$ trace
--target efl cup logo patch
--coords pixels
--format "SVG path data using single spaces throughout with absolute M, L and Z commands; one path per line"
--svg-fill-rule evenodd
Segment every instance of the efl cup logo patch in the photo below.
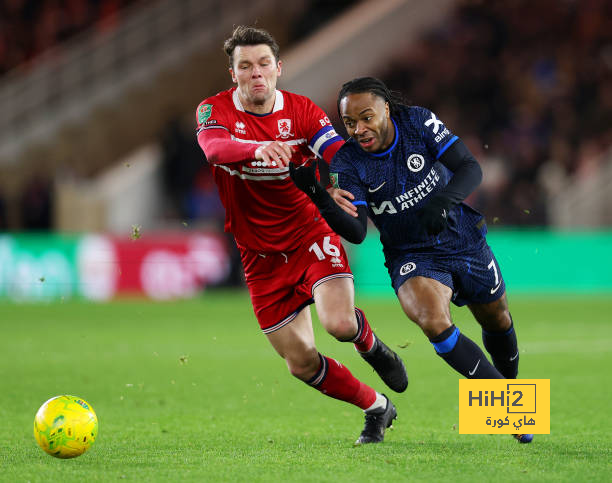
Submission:
M 409 262 L 405 264 L 400 268 L 400 275 L 406 275 L 416 269 L 416 264 L 413 262 Z
M 339 188 L 338 173 L 330 173 L 329 176 L 331 185 L 335 188 Z
M 292 121 L 289 119 L 281 119 L 276 123 L 278 123 L 278 127 L 279 133 L 276 137 L 281 137 L 279 138 L 285 139 L 294 136 L 294 135 L 295 134 L 291 133 Z
M 197 115 L 197 118 L 198 124 L 203 124 L 210 118 L 212 111 L 212 107 L 214 107 L 210 104 L 204 104 L 198 107 Z
M 411 172 L 418 172 L 424 167 L 425 163 L 424 157 L 418 154 L 412 154 L 408 157 L 407 162 L 407 166 Z

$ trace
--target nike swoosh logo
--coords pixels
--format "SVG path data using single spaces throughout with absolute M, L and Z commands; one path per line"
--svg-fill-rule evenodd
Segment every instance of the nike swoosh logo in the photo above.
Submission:
M 368 188 L 368 191 L 371 193 L 373 193 L 379 190 L 384 184 L 385 186 L 386 181 L 385 180 L 382 184 L 377 187 L 373 189 L 372 188 Z
M 515 360 L 519 355 L 519 354 L 518 350 L 515 356 L 510 358 L 509 361 L 511 362 Z
M 480 361 L 480 359 L 479 359 L 476 365 L 473 370 L 468 372 L 469 375 L 472 376 L 473 376 L 477 369 L 479 365 Z
M 494 294 L 500 287 L 502 283 L 501 281 L 496 287 L 491 289 L 490 292 L 492 294 Z

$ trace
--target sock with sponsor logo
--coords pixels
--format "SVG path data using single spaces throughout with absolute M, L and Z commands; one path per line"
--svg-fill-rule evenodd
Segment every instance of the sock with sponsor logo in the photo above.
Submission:
M 516 335 L 513 324 L 512 318 L 510 315 L 511 325 L 508 330 L 500 332 L 490 332 L 483 329 L 482 336 L 484 346 L 491 356 L 496 369 L 506 378 L 511 379 L 515 379 L 518 374 L 519 353 Z
M 357 351 L 361 353 L 365 353 L 370 351 L 374 345 L 375 337 L 364 313 L 361 309 L 355 307 L 355 312 L 358 328 L 356 336 L 351 340 L 354 344 Z
M 373 406 L 377 400 L 377 394 L 375 390 L 355 378 L 347 368 L 334 359 L 319 354 L 321 361 L 320 368 L 313 378 L 306 382 L 327 396 L 353 404 L 365 410 Z
M 472 340 L 460 333 L 459 329 L 454 324 L 440 334 L 430 339 L 438 355 L 444 359 L 452 368 L 467 378 L 478 379 L 502 379 L 504 378 L 500 372 L 492 366 L 482 351 Z

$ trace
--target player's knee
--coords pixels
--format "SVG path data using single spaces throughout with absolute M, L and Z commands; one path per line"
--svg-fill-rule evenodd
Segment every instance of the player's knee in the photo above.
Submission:
M 303 381 L 308 381 L 316 374 L 320 367 L 320 358 L 317 351 L 313 350 L 299 356 L 287 357 L 286 361 L 289 372 L 295 377 Z
M 347 341 L 351 340 L 356 336 L 357 330 L 357 323 L 353 312 L 347 314 L 338 315 L 323 324 L 328 333 L 340 341 Z
M 498 314 L 496 318 L 497 330 L 501 331 L 506 330 L 507 330 L 511 327 L 512 323 L 512 319 L 508 310 L 503 310 Z
M 430 339 L 440 334 L 452 325 L 452 321 L 444 314 L 438 314 L 433 312 L 423 311 L 420 316 L 415 321 L 422 330 L 426 337 Z
M 491 314 L 487 317 L 481 322 L 481 326 L 487 331 L 495 332 L 506 331 L 511 327 L 512 323 L 512 319 L 508 310 L 499 310 Z

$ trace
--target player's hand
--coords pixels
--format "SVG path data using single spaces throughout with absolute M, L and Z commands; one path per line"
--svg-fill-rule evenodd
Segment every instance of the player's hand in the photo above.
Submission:
M 434 196 L 417 214 L 424 232 L 428 235 L 433 236 L 440 234 L 448 225 L 448 218 L 450 210 L 452 207 L 452 202 L 442 196 Z
M 307 165 L 296 167 L 293 163 L 289 163 L 289 170 L 290 176 L 296 186 L 302 191 L 311 197 L 316 193 L 323 189 L 318 182 L 316 175 L 316 163 L 311 163 L 309 167 Z
M 354 217 L 358 217 L 358 212 L 357 207 L 349 200 L 354 200 L 354 195 L 348 191 L 337 188 L 331 187 L 326 190 L 339 207 L 342 208 L 345 212 Z
M 255 159 L 263 161 L 270 164 L 275 163 L 279 166 L 287 167 L 291 159 L 293 152 L 292 148 L 286 143 L 279 141 L 274 141 L 272 143 L 258 147 L 255 153 Z

